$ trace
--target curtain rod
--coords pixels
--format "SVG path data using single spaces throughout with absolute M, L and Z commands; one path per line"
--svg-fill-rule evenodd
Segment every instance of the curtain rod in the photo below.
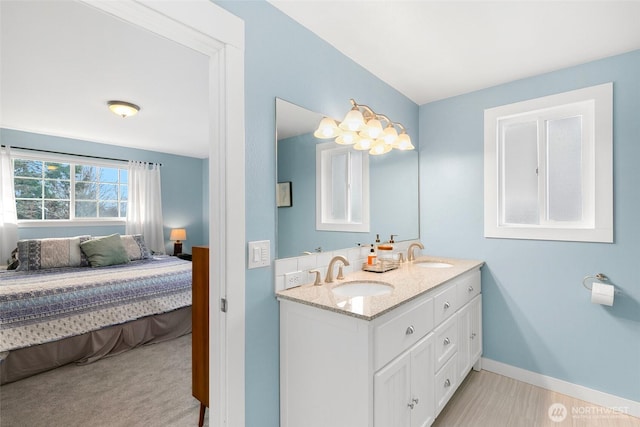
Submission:
M 119 161 L 124 162 L 128 162 L 129 160 L 115 158 L 96 156 L 88 155 L 74 154 L 56 151 L 47 150 L 31 148 L 22 147 L 14 146 L 10 146 L 8 147 L 24 150 L 40 152 L 52 154 L 66 155 L 104 160 Z M 147 163 L 157 164 L 162 167 L 162 163 L 156 162 L 149 162 Z M 1 147 L 7 147 L 7 144 L 2 144 Z

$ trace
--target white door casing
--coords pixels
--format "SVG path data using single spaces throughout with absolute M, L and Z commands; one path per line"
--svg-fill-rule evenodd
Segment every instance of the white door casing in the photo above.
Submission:
M 245 256 L 244 251 L 245 229 L 244 98 L 244 21 L 207 0 L 164 1 L 142 0 L 103 1 L 97 0 L 79 0 L 84 3 L 132 24 L 143 28 L 207 55 L 209 59 L 209 132 L 210 141 L 209 164 L 209 205 L 210 225 L 209 230 L 210 264 L 210 392 L 209 425 L 217 427 L 228 426 L 243 426 L 245 422 L 244 388 L 245 332 Z M 222 313 L 219 303 L 223 297 L 227 300 L 227 313 Z

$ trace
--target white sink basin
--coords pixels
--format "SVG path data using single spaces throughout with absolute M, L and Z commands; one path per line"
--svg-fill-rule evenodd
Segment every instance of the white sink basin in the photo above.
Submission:
M 427 261 L 418 261 L 414 263 L 414 264 L 419 267 L 428 268 L 449 268 L 453 265 L 445 262 Z
M 371 281 L 349 281 L 332 288 L 333 295 L 344 297 L 371 296 L 376 296 L 388 294 L 394 290 L 393 286 L 385 282 Z

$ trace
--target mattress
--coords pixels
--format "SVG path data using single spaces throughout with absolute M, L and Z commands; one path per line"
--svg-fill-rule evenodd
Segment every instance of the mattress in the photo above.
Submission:
M 86 267 L 75 267 L 28 271 L 0 271 L 0 352 L 8 351 L 54 341 L 156 314 L 163 313 L 191 305 L 191 285 L 192 281 L 191 262 L 168 256 L 160 256 L 120 265 L 96 268 Z

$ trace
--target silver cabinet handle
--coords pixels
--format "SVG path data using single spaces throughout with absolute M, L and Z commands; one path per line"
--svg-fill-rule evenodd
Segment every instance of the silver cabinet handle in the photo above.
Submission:
M 415 405 L 417 405 L 419 401 L 417 398 L 413 398 L 411 403 L 407 403 L 409 404 L 407 405 L 410 409 L 414 409 Z
M 444 309 L 448 309 L 450 307 L 450 303 L 448 301 L 444 303 Z
M 450 387 L 451 385 L 451 383 L 449 379 L 446 379 L 444 383 L 444 387 Z
M 406 330 L 406 335 L 410 335 L 414 333 L 415 331 L 415 329 L 413 325 L 409 326 Z
M 468 292 L 472 292 L 474 290 L 473 286 L 470 285 L 468 288 Z
M 449 345 L 451 342 L 449 338 L 447 337 L 446 337 L 443 342 L 444 345 Z

